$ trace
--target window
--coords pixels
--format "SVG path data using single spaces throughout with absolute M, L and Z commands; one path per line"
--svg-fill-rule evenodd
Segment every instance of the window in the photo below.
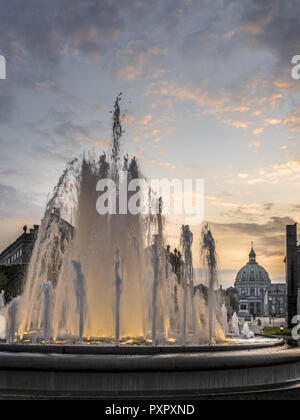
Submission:
M 242 311 L 246 311 L 247 309 L 247 305 L 241 305 L 241 307 L 240 307 Z
M 250 290 L 250 296 L 254 297 L 255 295 L 255 290 L 256 289 L 252 288 Z

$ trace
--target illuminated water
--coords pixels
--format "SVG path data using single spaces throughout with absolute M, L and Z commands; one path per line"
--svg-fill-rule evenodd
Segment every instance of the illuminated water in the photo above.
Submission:
M 225 339 L 214 296 L 216 285 L 216 261 L 214 240 L 208 227 L 203 228 L 202 246 L 208 277 L 210 292 L 208 306 L 204 296 L 194 289 L 192 248 L 193 234 L 188 226 L 182 226 L 181 245 L 184 263 L 180 275 L 176 275 L 168 259 L 164 237 L 164 222 L 161 212 L 155 217 L 128 214 L 120 215 L 99 215 L 96 209 L 96 203 L 100 193 L 96 191 L 98 180 L 108 178 L 117 182 L 123 169 L 129 172 L 128 182 L 142 176 L 138 163 L 135 157 L 130 161 L 126 155 L 122 157 L 120 140 L 123 133 L 120 118 L 120 97 L 115 104 L 113 119 L 112 151 L 110 156 L 85 156 L 82 161 L 76 159 L 70 163 L 60 179 L 52 197 L 48 203 L 30 263 L 25 290 L 19 304 L 12 303 L 9 311 L 11 320 L 10 339 L 14 338 L 17 331 L 19 340 L 32 340 L 39 342 L 115 344 L 180 344 L 184 345 L 212 343 Z M 163 198 L 158 205 L 163 206 Z

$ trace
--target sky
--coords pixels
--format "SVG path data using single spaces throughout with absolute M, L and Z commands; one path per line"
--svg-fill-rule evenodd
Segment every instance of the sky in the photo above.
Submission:
M 300 209 L 300 136 L 300 82 L 291 79 L 292 57 L 300 53 L 300 4 L 298 0 L 78 0 L 26 0 L 0 0 L 0 52 L 7 61 L 7 79 L 0 82 L 0 249 L 4 248 L 21 233 L 24 224 L 39 223 L 48 197 L 69 160 L 93 148 L 98 153 L 106 150 L 110 140 L 111 112 L 116 95 L 123 91 L 124 129 L 124 149 L 137 156 L 146 177 L 181 178 L 203 178 L 205 182 L 205 218 L 210 224 L 216 239 L 219 259 L 220 280 L 224 287 L 232 285 L 238 271 L 248 260 L 250 245 L 253 240 L 259 263 L 266 268 L 274 282 L 284 281 L 285 225 L 299 221 Z M 167 223 L 166 233 L 172 246 L 178 246 L 181 219 Z M 200 240 L 200 226 L 194 229 L 196 246 Z M 197 258 L 197 245 L 194 252 Z

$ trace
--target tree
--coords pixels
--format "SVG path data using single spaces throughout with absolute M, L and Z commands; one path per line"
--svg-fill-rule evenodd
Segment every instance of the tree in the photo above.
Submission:
M 0 291 L 5 290 L 7 285 L 7 279 L 3 272 L 0 271 Z
M 230 305 L 234 311 L 235 313 L 239 312 L 239 302 L 235 295 L 231 294 L 229 296 L 230 301 Z

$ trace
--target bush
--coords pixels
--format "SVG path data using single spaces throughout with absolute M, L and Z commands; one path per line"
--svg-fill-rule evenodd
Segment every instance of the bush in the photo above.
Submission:
M 263 331 L 265 332 L 263 333 L 267 335 L 282 336 L 291 336 L 292 332 L 292 329 L 286 328 L 285 327 L 282 331 L 280 327 L 265 327 Z
M 12 265 L 0 265 L 0 291 L 3 290 L 5 291 L 5 302 L 8 303 L 13 299 L 21 294 L 22 294 L 24 286 L 28 265 L 29 264 L 14 264 Z

